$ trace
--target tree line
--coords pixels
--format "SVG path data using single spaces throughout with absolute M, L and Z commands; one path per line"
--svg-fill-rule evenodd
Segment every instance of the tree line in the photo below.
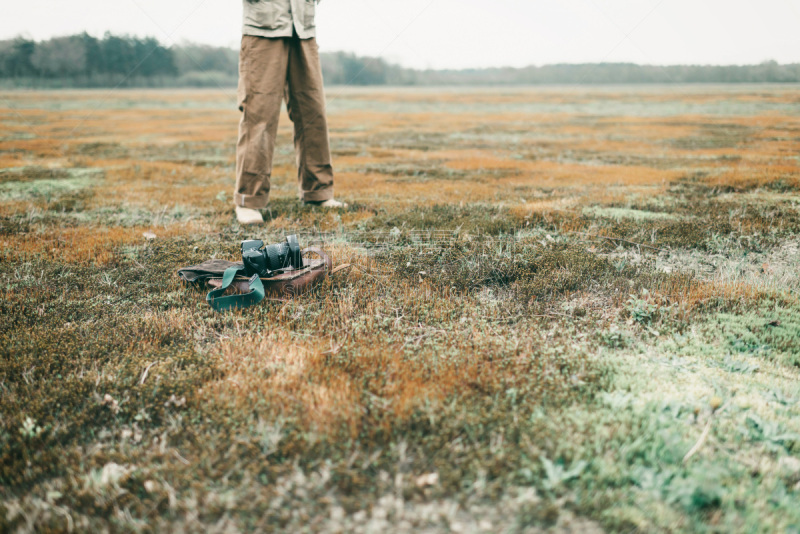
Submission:
M 36 42 L 22 38 L 0 41 L 0 78 L 24 85 L 61 86 L 93 86 L 159 84 L 179 75 L 173 51 L 163 46 L 155 38 L 136 38 L 106 34 L 101 40 L 85 33 L 80 35 L 57 37 L 46 41 Z
M 236 81 L 238 74 L 238 53 L 228 48 L 191 44 L 176 45 L 168 48 L 152 37 L 115 36 L 109 33 L 100 39 L 84 34 L 60 37 L 38 42 L 22 38 L 0 41 L 0 85 L 8 87 L 19 86 L 49 87 L 147 87 L 190 86 L 228 86 Z
M 100 39 L 85 33 L 37 42 L 23 38 L 0 41 L 0 87 L 229 87 L 236 84 L 238 69 L 238 52 L 233 49 L 194 44 L 182 44 L 166 47 L 153 37 L 145 38 L 107 34 Z M 701 66 L 697 65 L 655 66 L 619 63 L 546 65 L 540 67 L 451 70 L 421 70 L 407 69 L 390 63 L 381 58 L 364 57 L 337 51 L 320 55 L 325 82 L 334 85 L 486 85 L 692 83 L 800 83 L 800 64 L 779 64 L 773 61 L 754 65 L 730 66 Z
M 579 64 L 557 64 L 538 67 L 429 71 L 417 72 L 418 83 L 429 85 L 450 85 L 579 84 L 648 84 L 727 83 L 800 83 L 800 64 L 779 64 L 773 60 L 755 65 L 732 65 L 726 66 L 694 65 L 655 66 L 624 63 Z

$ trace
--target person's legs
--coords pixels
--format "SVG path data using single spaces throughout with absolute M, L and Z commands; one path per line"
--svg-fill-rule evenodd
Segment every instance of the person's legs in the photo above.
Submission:
M 288 64 L 288 72 L 285 95 L 288 113 L 294 125 L 300 194 L 303 201 L 310 202 L 323 202 L 333 200 L 333 184 L 334 180 L 331 159 L 324 90 L 317 44 L 315 39 L 301 40 L 296 36 L 291 39 Z
M 289 39 L 270 39 L 244 35 L 242 41 L 238 97 L 240 109 L 243 113 L 240 122 L 236 162 L 236 181 L 234 201 L 237 208 L 261 209 L 268 205 L 272 162 L 282 99 L 286 82 L 289 53 Z

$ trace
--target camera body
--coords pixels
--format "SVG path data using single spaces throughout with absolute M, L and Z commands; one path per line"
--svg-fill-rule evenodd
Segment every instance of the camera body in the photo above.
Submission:
M 241 246 L 243 262 L 247 276 L 257 275 L 263 278 L 268 278 L 275 275 L 279 271 L 291 269 L 300 269 L 304 267 L 302 255 L 296 235 L 291 235 L 286 237 L 286 242 L 282 243 L 264 246 L 263 240 L 247 240 L 242 242 Z

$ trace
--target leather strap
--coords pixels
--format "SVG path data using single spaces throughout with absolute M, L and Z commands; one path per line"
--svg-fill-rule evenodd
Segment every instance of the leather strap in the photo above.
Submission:
M 332 276 L 346 269 L 348 269 L 353 266 L 350 264 L 342 264 L 333 269 L 330 273 L 331 277 Z
M 249 286 L 250 292 L 242 295 L 236 295 L 222 296 L 231 285 L 240 270 L 234 266 L 225 271 L 221 287 L 208 293 L 207 298 L 208 303 L 216 312 L 224 312 L 232 309 L 241 308 L 245 308 L 257 305 L 265 298 L 265 290 L 262 281 L 256 273 L 249 281 Z
M 205 262 L 201 264 L 183 268 L 178 271 L 179 278 L 188 283 L 198 283 L 203 282 L 211 278 L 221 277 L 228 268 L 233 267 L 240 269 L 244 269 L 244 265 L 224 260 L 214 259 Z
M 312 253 L 318 255 L 325 262 L 326 266 L 326 272 L 330 274 L 333 269 L 332 261 L 328 254 L 321 249 L 317 247 L 308 247 L 302 251 L 303 256 L 308 253 Z

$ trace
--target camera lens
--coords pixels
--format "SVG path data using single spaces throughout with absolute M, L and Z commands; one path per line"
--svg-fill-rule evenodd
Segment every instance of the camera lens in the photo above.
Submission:
M 282 244 L 268 245 L 265 250 L 267 258 L 267 262 L 271 270 L 276 270 L 285 268 L 289 266 L 289 246 L 285 243 Z

